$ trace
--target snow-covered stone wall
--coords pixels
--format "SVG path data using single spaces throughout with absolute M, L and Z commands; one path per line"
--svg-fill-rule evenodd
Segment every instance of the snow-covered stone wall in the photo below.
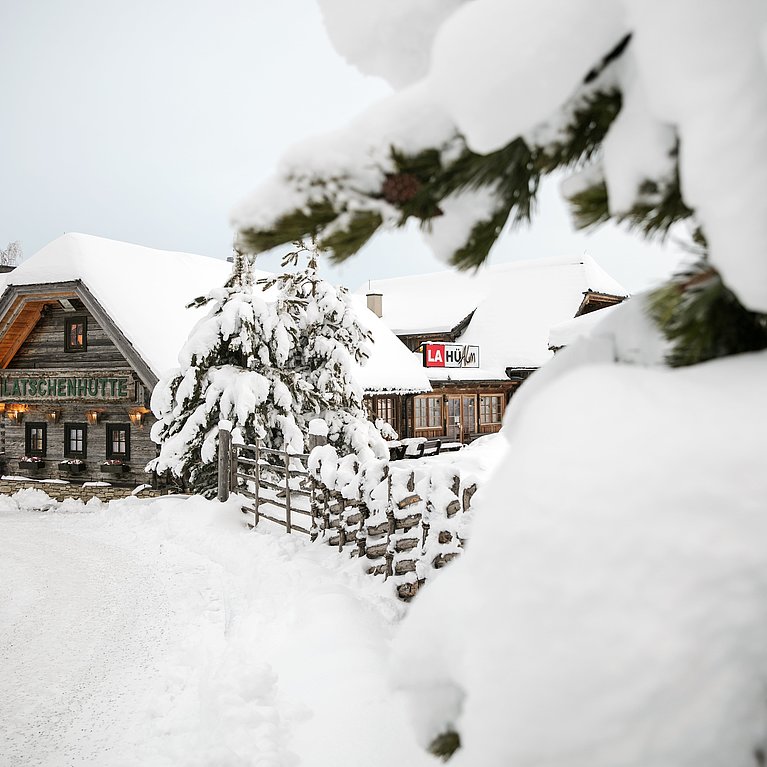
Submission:
M 353 456 L 339 457 L 331 446 L 319 446 L 312 451 L 309 461 L 310 474 L 320 488 L 317 536 L 342 549 L 353 546 L 352 555 L 364 560 L 367 572 L 391 580 L 399 597 L 406 600 L 412 598 L 427 578 L 461 553 L 470 521 L 471 500 L 478 487 L 474 475 L 463 476 L 458 466 L 433 466 L 418 472 L 411 468 L 401 468 L 385 460 L 372 460 L 360 465 Z

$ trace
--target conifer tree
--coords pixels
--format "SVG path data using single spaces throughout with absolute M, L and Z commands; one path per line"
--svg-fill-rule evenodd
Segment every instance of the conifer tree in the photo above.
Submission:
M 345 289 L 335 287 L 319 276 L 317 250 L 298 242 L 296 251 L 288 255 L 282 265 L 299 266 L 299 257 L 308 256 L 308 265 L 254 283 L 251 260 L 242 252 L 236 250 L 231 277 L 225 285 L 196 300 L 189 306 L 208 306 L 208 314 L 196 324 L 179 356 L 180 368 L 162 380 L 153 393 L 152 408 L 158 419 L 151 436 L 160 446 L 160 455 L 147 467 L 160 472 L 168 471 L 187 482 L 192 490 L 210 497 L 215 496 L 219 421 L 231 420 L 233 440 L 249 444 L 259 440 L 267 447 L 302 454 L 310 420 L 322 417 L 329 425 L 329 441 L 341 454 L 356 453 L 361 459 L 388 455 L 382 436 L 368 418 L 362 404 L 362 393 L 352 378 L 353 363 L 364 364 L 371 335 L 357 320 Z
M 288 446 L 298 453 L 302 448 L 302 438 L 293 411 L 293 402 L 283 369 L 291 349 L 289 330 L 281 325 L 272 308 L 260 293 L 253 290 L 252 265 L 242 252 L 236 251 L 232 275 L 226 285 L 195 300 L 189 306 L 208 306 L 208 314 L 196 324 L 179 356 L 180 368 L 159 382 L 153 393 L 152 408 L 158 419 L 152 430 L 152 439 L 160 444 L 160 454 L 147 468 L 160 472 L 168 471 L 186 482 L 192 490 L 210 497 L 215 496 L 219 422 L 224 419 L 232 422 L 233 439 L 251 443 L 258 438 L 278 449 Z
M 356 453 L 360 458 L 383 457 L 388 453 L 379 432 L 368 418 L 362 402 L 363 393 L 352 377 L 353 364 L 361 365 L 367 360 L 372 339 L 370 332 L 361 325 L 350 303 L 348 291 L 325 280 L 319 274 L 319 253 L 316 245 L 296 241 L 295 250 L 285 256 L 282 265 L 294 268 L 262 283 L 265 291 L 276 291 L 275 312 L 285 327 L 290 329 L 293 345 L 285 365 L 285 372 L 290 376 L 295 416 L 303 434 L 307 434 L 309 420 L 323 418 L 329 426 L 328 440 L 340 454 Z

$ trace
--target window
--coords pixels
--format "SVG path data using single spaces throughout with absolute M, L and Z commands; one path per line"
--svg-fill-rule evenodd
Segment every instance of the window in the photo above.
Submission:
M 480 424 L 500 424 L 503 412 L 502 399 L 502 395 L 484 395 L 480 397 Z
M 87 424 L 73 423 L 64 425 L 64 457 L 85 458 L 87 447 Z
M 107 424 L 106 429 L 106 455 L 107 459 L 128 459 L 130 456 L 130 426 L 127 424 Z
M 394 398 L 386 397 L 380 397 L 376 399 L 376 418 L 384 421 L 391 425 L 394 425 Z
M 47 449 L 47 423 L 36 423 L 30 422 L 25 425 L 25 455 L 32 456 L 45 457 Z
M 69 352 L 85 351 L 87 347 L 87 317 L 72 317 L 65 320 L 65 350 Z
M 470 396 L 462 396 L 462 406 L 463 410 L 462 417 L 462 423 L 464 430 L 464 435 L 468 436 L 470 434 L 475 432 L 477 428 L 476 409 L 476 395 Z
M 415 428 L 426 429 L 424 428 L 442 429 L 442 397 L 425 396 L 415 398 Z

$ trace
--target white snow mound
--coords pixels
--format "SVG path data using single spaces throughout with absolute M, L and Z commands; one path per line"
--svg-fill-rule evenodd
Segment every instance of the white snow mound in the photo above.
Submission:
M 409 689 L 424 743 L 449 726 L 457 727 L 464 745 L 450 762 L 454 767 L 541 764 L 575 767 L 723 767 L 752 767 L 767 730 L 767 543 L 767 471 L 767 416 L 762 391 L 767 375 L 767 353 L 744 355 L 679 370 L 604 363 L 569 368 L 571 354 L 550 363 L 551 375 L 529 381 L 503 427 L 510 444 L 508 457 L 478 502 L 471 544 L 458 562 L 419 595 L 398 639 L 397 673 L 401 684 Z

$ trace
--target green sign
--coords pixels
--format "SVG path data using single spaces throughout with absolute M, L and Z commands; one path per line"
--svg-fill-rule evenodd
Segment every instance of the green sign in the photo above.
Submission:
M 135 399 L 135 386 L 131 386 L 131 380 L 129 376 L 104 374 L 100 375 L 87 374 L 63 375 L 59 374 L 47 375 L 43 372 L 35 374 L 26 372 L 22 374 L 9 374 L 0 376 L 0 400 L 40 401 L 59 400 L 94 400 L 99 401 Z

